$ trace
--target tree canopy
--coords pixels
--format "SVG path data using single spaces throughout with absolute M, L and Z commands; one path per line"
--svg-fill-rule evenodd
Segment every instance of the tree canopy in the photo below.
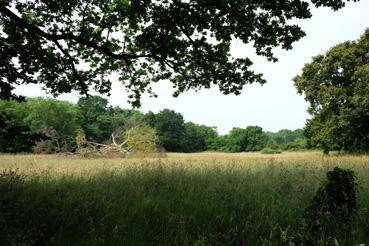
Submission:
M 108 100 L 104 98 L 97 96 L 91 96 L 87 98 L 86 97 L 80 98 L 77 104 L 83 119 L 82 124 L 82 128 L 84 131 L 88 140 L 99 142 L 103 142 L 104 140 L 109 139 L 111 134 L 117 127 L 122 126 L 126 123 L 129 118 L 137 112 L 130 110 L 122 109 L 118 107 L 113 107 L 108 105 Z
M 250 152 L 259 151 L 266 147 L 267 137 L 265 133 L 261 127 L 257 126 L 249 126 L 244 129 L 237 127 L 232 128 L 228 135 L 225 136 L 225 144 L 223 144 L 223 150 L 231 152 Z
M 312 61 L 304 66 L 302 73 L 294 78 L 295 84 L 299 92 L 304 94 L 306 100 L 310 103 L 309 112 L 314 117 L 308 121 L 305 128 L 305 133 L 307 137 L 308 143 L 312 146 L 323 148 L 327 152 L 331 150 L 340 150 L 354 152 L 369 151 L 369 28 L 357 41 L 341 43 L 333 47 L 324 54 L 312 58 Z
M 165 149 L 169 151 L 177 152 L 181 152 L 183 148 L 183 138 L 185 134 L 185 123 L 182 115 L 172 110 L 165 109 L 156 114 L 149 112 L 145 118 L 145 120 L 149 126 L 153 127 L 156 131 L 159 137 L 160 142 Z
M 324 6 L 337 10 L 343 7 L 348 0 L 296 0 L 276 1 L 217 0 L 213 1 L 197 0 L 166 0 L 162 1 L 146 0 L 108 0 L 104 1 L 92 0 L 37 0 L 31 1 L 1 0 L 0 8 L 0 98 L 19 98 L 11 92 L 16 85 L 33 83 L 44 85 L 54 95 L 75 90 L 87 95 L 91 88 L 103 94 L 111 90 L 110 74 L 118 77 L 130 94 L 130 100 L 135 106 L 139 106 L 141 93 L 151 92 L 151 83 L 166 79 L 171 81 L 176 89 L 175 96 L 189 89 L 208 88 L 215 83 L 224 94 L 239 94 L 245 84 L 254 83 L 266 83 L 261 74 L 255 72 L 251 69 L 252 61 L 244 53 L 242 58 L 233 58 L 230 53 L 231 40 L 236 39 L 246 44 L 252 44 L 257 54 L 263 56 L 272 61 L 277 60 L 272 51 L 274 47 L 280 46 L 285 49 L 292 49 L 292 43 L 306 35 L 299 26 L 290 23 L 289 20 L 311 18 L 310 3 L 317 7 Z

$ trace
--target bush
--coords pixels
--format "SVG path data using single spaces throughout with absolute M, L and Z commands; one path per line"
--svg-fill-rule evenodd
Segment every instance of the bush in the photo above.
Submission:
M 264 148 L 261 152 L 261 153 L 266 154 L 278 154 L 282 153 L 282 151 L 277 149 L 268 148 Z
M 355 176 L 353 171 L 336 167 L 331 171 L 327 172 L 327 179 L 324 185 L 319 188 L 304 216 L 301 222 L 298 232 L 294 236 L 292 241 L 294 245 L 324 245 L 321 243 L 330 241 L 330 244 L 323 244 L 326 245 L 340 245 L 338 241 L 342 242 L 342 245 L 353 245 L 352 241 L 356 232 L 355 223 L 357 216 L 357 197 L 356 193 L 357 189 L 357 184 L 355 180 Z
M 46 140 L 41 140 L 35 143 L 37 144 L 33 147 L 33 152 L 36 154 L 51 154 L 57 152 L 57 147 L 56 149 L 55 144 L 52 140 L 48 140 L 48 139 Z
M 356 196 L 357 184 L 355 181 L 355 176 L 353 171 L 336 167 L 335 166 L 334 170 L 327 173 L 327 181 L 318 191 L 316 195 L 313 199 L 312 204 L 310 208 L 311 224 L 312 229 L 318 229 L 322 224 L 322 220 L 328 220 L 339 226 L 339 228 L 350 227 L 354 221 L 356 216 Z

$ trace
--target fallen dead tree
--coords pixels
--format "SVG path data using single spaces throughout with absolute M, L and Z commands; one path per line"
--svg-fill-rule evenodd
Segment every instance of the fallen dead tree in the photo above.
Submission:
M 166 154 L 158 145 L 158 138 L 156 134 L 155 130 L 145 125 L 140 125 L 128 128 L 120 128 L 111 134 L 110 140 L 106 143 L 99 143 L 87 140 L 83 132 L 84 131 L 79 132 L 76 139 L 77 145 L 76 153 L 85 157 L 126 157 L 129 155 L 141 155 L 145 156 L 152 155 L 158 155 L 162 156 Z

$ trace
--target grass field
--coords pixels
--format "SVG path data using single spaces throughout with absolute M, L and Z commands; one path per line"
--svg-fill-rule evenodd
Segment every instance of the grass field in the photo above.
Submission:
M 286 153 L 271 155 L 256 153 L 229 154 L 213 153 L 185 154 L 169 154 L 163 158 L 85 159 L 73 157 L 30 155 L 0 155 L 0 245 L 302 245 L 352 245 L 369 243 L 369 156 L 325 156 L 319 153 L 309 152 L 305 153 Z M 310 241 L 300 241 L 306 232 L 306 212 L 317 190 L 324 183 L 326 172 L 336 166 L 351 169 L 356 173 L 358 185 L 358 215 L 352 230 L 348 231 L 337 230 L 334 226 L 327 226 L 315 234 L 310 234 Z

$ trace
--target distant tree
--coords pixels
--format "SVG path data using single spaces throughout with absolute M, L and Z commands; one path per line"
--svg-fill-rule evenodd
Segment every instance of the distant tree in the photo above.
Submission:
M 187 122 L 186 124 L 185 122 L 185 134 L 183 142 L 183 150 L 186 152 L 196 152 L 209 150 L 213 148 L 214 148 L 214 142 L 215 142 L 218 135 L 217 134 L 216 130 L 214 128 L 203 125 L 201 125 L 195 124 L 191 122 Z
M 224 138 L 226 138 L 226 147 L 225 149 L 231 152 L 241 152 L 245 151 L 247 143 L 247 132 L 246 130 L 241 128 L 235 127 L 236 128 L 232 128 L 228 135 Z
M 80 110 L 83 119 L 82 126 L 87 138 L 94 141 L 101 142 L 109 138 L 111 133 L 115 129 L 110 128 L 111 120 L 108 114 L 108 100 L 104 98 L 97 96 L 85 98 L 80 98 L 77 104 Z
M 164 109 L 157 114 L 149 113 L 144 117 L 145 122 L 155 129 L 158 135 L 160 143 L 167 151 L 177 152 L 181 152 L 185 151 L 184 148 L 185 125 L 183 117 L 181 114 L 169 109 Z
M 365 152 L 369 151 L 369 60 L 368 52 L 369 46 L 369 28 L 357 41 L 341 43 L 333 47 L 324 54 L 312 58 L 312 61 L 304 66 L 302 74 L 295 77 L 294 79 L 298 92 L 305 95 L 305 99 L 309 102 L 309 107 L 308 112 L 314 117 L 306 122 L 305 133 L 309 146 L 322 148 L 326 152 L 333 150 L 356 152 Z
M 230 148 L 228 146 L 228 135 L 218 135 L 217 137 L 213 139 L 213 140 L 209 145 L 209 150 L 223 152 L 230 152 Z
M 41 135 L 31 130 L 29 126 L 24 120 L 28 112 L 26 103 L 20 103 L 16 101 L 10 101 L 0 100 L 0 152 L 10 152 L 14 153 L 19 152 L 31 152 L 34 144 L 41 139 Z
M 156 121 L 156 114 L 151 111 L 150 111 L 144 115 L 143 120 L 146 124 L 150 126 L 155 127 Z
M 273 139 L 268 136 L 267 140 L 268 138 L 268 140 L 266 144 L 266 148 L 273 150 L 280 150 L 284 148 Z
M 307 143 L 305 138 L 298 138 L 294 140 L 294 141 L 287 144 L 286 144 L 285 148 L 286 150 L 295 151 L 305 150 L 308 149 Z
M 206 150 L 206 145 L 204 136 L 202 136 L 200 131 L 198 125 L 195 124 L 191 122 L 187 122 L 189 123 L 185 123 L 185 133 L 183 143 L 183 150 L 186 152 L 197 152 Z
M 297 129 L 293 131 L 288 129 L 283 129 L 276 132 L 267 132 L 265 133 L 267 137 L 267 147 L 272 149 L 289 150 L 301 150 L 306 149 L 306 140 L 302 129 Z
M 224 136 L 225 140 L 225 147 L 221 148 L 221 150 L 225 150 L 231 152 L 242 152 L 259 151 L 263 149 L 266 145 L 267 141 L 267 137 L 260 126 L 249 126 L 245 129 L 236 127 L 231 130 L 228 135 Z
M 263 56 L 272 61 L 277 60 L 272 51 L 274 47 L 280 46 L 284 49 L 291 49 L 294 42 L 306 35 L 298 25 L 289 23 L 291 19 L 306 19 L 312 17 L 309 2 L 301 0 L 271 1 L 217 0 L 213 1 L 193 0 L 188 1 L 174 0 L 157 1 L 147 0 L 114 0 L 96 1 L 74 0 L 40 0 L 34 1 L 2 0 L 0 4 L 0 98 L 17 97 L 11 92 L 17 84 L 42 84 L 54 94 L 76 91 L 86 95 L 91 87 L 101 93 L 108 93 L 111 89 L 110 73 L 118 73 L 117 77 L 130 93 L 130 101 L 138 107 L 142 92 L 151 92 L 150 84 L 165 79 L 170 80 L 176 88 L 175 95 L 190 89 L 207 88 L 216 83 L 224 94 L 239 94 L 246 83 L 266 83 L 261 75 L 251 69 L 252 61 L 245 56 L 241 58 L 231 58 L 231 39 L 235 38 L 246 44 L 253 44 L 257 55 Z M 342 8 L 348 0 L 310 0 L 315 7 L 326 6 L 336 10 Z
M 243 151 L 251 152 L 258 151 L 259 151 L 266 147 L 267 137 L 260 126 L 249 126 L 245 129 L 246 137 L 246 143 Z
M 129 110 L 116 107 L 114 108 L 108 105 L 108 100 L 99 96 L 93 96 L 85 98 L 85 96 L 79 100 L 77 104 L 83 117 L 82 126 L 87 138 L 93 141 L 100 142 L 100 143 L 109 139 L 112 132 L 119 126 L 123 125 L 132 117 L 139 117 L 136 115 L 142 115 L 136 111 Z
M 24 121 L 30 128 L 34 132 L 42 134 L 51 141 L 40 144 L 50 149 L 51 146 L 56 151 L 72 150 L 75 146 L 75 138 L 78 130 L 81 126 L 82 118 L 79 109 L 73 104 L 68 102 L 51 99 L 36 98 L 27 100 L 27 114 L 24 119 Z
M 61 137 L 60 135 L 53 127 L 49 127 L 45 126 L 37 130 L 43 137 L 38 141 L 37 141 L 33 147 L 33 152 L 37 154 L 50 154 L 64 152 L 73 150 L 75 146 L 72 140 L 73 136 L 69 136 L 67 137 L 65 136 Z
M 285 144 L 293 141 L 294 139 L 293 132 L 291 130 L 287 129 L 281 129 L 283 130 L 279 130 L 274 136 L 274 140 L 279 144 Z
M 288 150 L 304 150 L 308 149 L 306 138 L 304 135 L 304 133 L 303 129 L 297 129 L 293 131 L 292 132 L 292 137 L 289 142 L 286 143 L 286 147 L 284 147 Z
M 214 150 L 217 148 L 219 135 L 218 136 L 217 128 L 215 127 L 211 127 L 203 125 L 199 125 L 199 130 L 200 134 L 205 140 L 205 146 L 206 146 L 205 150 Z

